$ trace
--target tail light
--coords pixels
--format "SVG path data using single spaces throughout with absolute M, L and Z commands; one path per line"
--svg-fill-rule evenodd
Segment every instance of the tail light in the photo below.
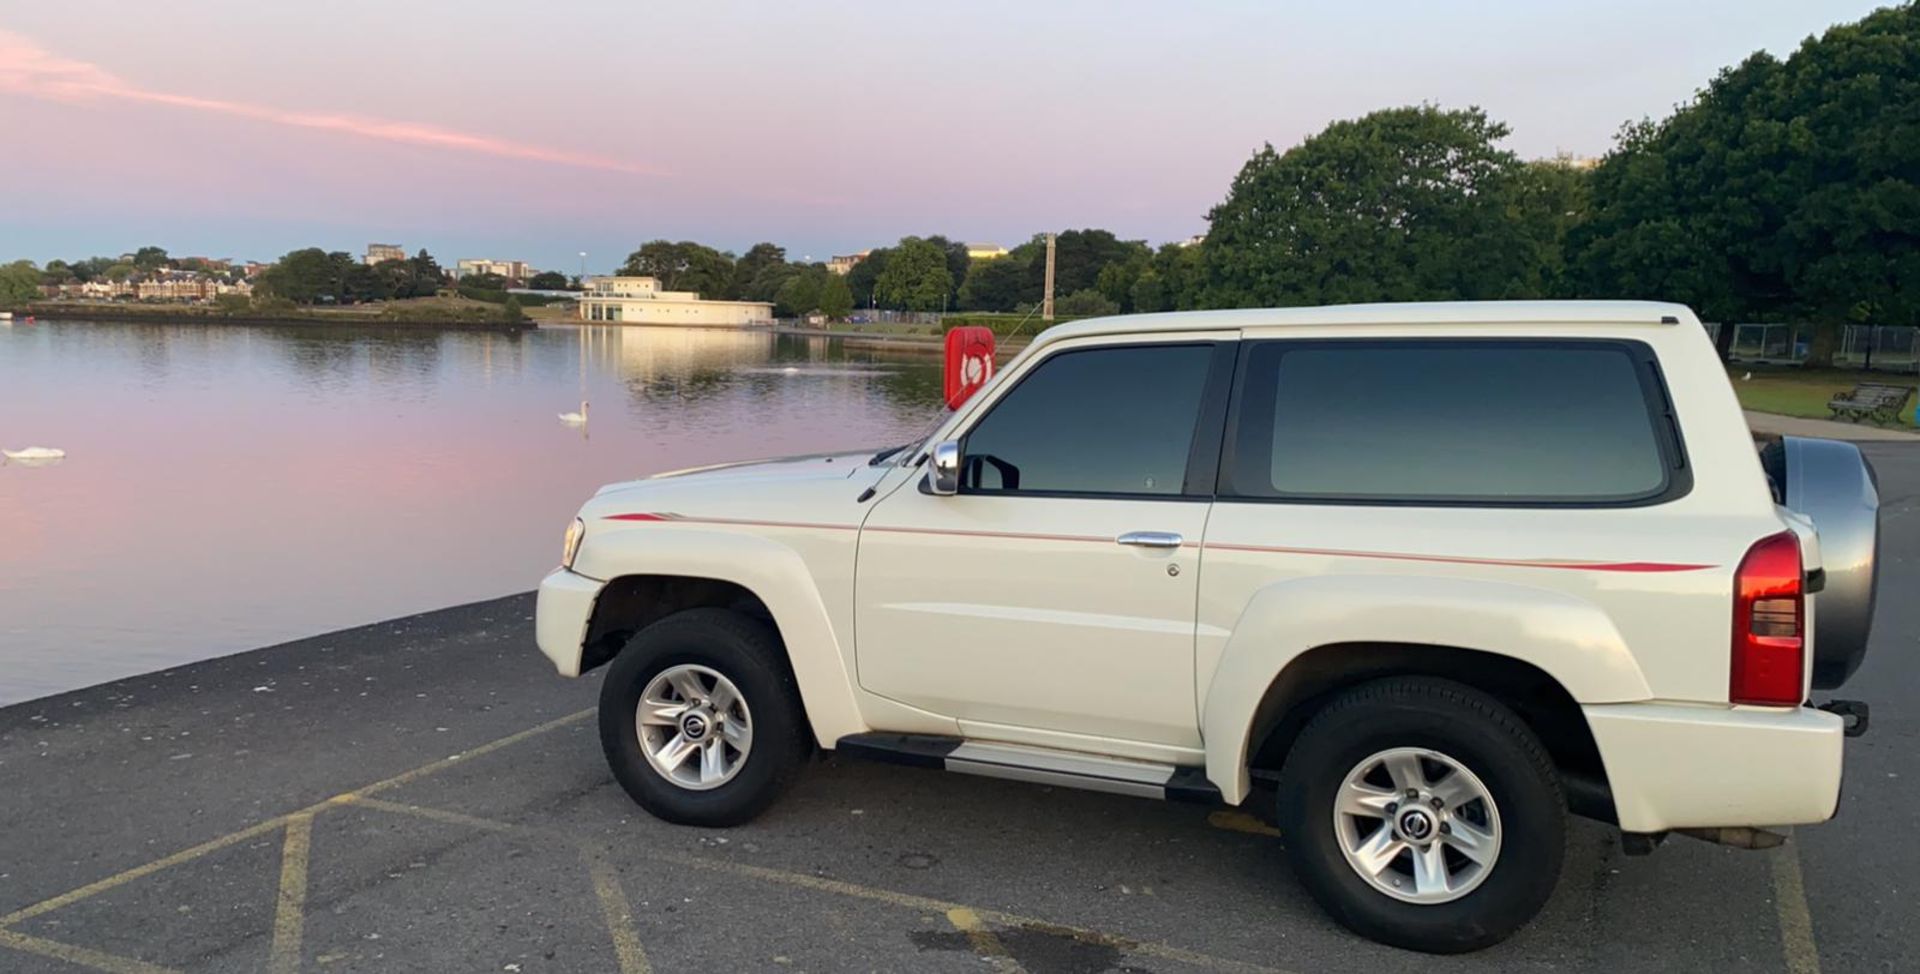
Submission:
M 1804 680 L 1805 622 L 1803 569 L 1799 541 L 1792 532 L 1784 532 L 1762 539 L 1749 549 L 1736 572 L 1729 699 L 1734 703 L 1785 706 L 1799 705 L 1805 699 Z

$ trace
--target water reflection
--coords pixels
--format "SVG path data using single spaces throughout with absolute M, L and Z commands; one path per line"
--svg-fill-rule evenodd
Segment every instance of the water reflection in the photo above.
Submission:
M 729 331 L 604 327 L 560 328 L 521 333 L 416 329 L 271 328 L 46 322 L 0 330 L 0 447 L 42 443 L 68 449 L 68 461 L 45 468 L 0 466 L 0 703 L 366 621 L 527 589 L 553 560 L 565 519 L 593 487 L 608 481 L 729 459 L 894 443 L 924 429 L 937 412 L 939 378 L 931 358 L 882 359 L 832 340 Z M 593 402 L 588 427 L 567 427 L 556 416 Z

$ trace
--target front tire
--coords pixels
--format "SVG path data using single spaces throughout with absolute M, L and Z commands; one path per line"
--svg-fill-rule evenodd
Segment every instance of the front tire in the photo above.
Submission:
M 1448 680 L 1396 677 L 1365 684 L 1334 697 L 1303 729 L 1286 758 L 1280 782 L 1278 814 L 1289 856 L 1305 887 L 1334 919 L 1360 935 L 1408 950 L 1458 954 L 1502 941 L 1539 912 L 1557 883 L 1564 852 L 1567 813 L 1558 775 L 1537 737 L 1512 710 L 1487 694 Z
M 801 705 L 778 635 L 767 622 L 724 609 L 700 608 L 669 615 L 637 633 L 611 663 L 600 693 L 599 724 L 603 748 L 613 774 L 634 801 L 658 818 L 686 826 L 725 827 L 744 823 L 761 813 L 791 784 L 811 747 Z

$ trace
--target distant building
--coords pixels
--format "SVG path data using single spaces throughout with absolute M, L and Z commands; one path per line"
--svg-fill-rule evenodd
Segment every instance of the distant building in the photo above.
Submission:
M 1203 244 L 1207 235 L 1203 233 L 1194 235 L 1177 243 L 1182 247 L 1191 247 Z
M 245 261 L 242 267 L 244 278 L 251 279 L 257 276 L 262 272 L 272 266 L 271 263 L 255 261 Z
M 702 300 L 696 292 L 661 291 L 656 277 L 615 277 L 588 278 L 579 303 L 579 317 L 585 321 L 637 324 L 718 327 L 737 327 L 768 323 L 773 320 L 773 304 L 766 302 L 714 300 Z
M 458 259 L 454 274 L 456 280 L 472 274 L 495 274 L 505 278 L 510 282 L 522 282 L 537 272 L 524 261 L 483 259 Z
M 853 267 L 868 257 L 872 253 L 870 249 L 849 255 L 836 255 L 831 257 L 826 266 L 831 273 L 844 276 L 849 273 Z
M 377 264 L 383 261 L 396 259 L 403 260 L 407 258 L 407 254 L 403 245 L 397 244 L 368 243 L 363 259 L 364 264 L 369 265 Z
M 996 243 L 987 243 L 969 242 L 965 245 L 970 260 L 986 260 L 1006 256 L 1010 251 Z

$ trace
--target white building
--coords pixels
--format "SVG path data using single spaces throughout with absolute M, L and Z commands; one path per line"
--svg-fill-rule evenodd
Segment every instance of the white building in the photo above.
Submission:
M 524 261 L 512 260 L 499 260 L 480 258 L 464 258 L 457 261 L 454 273 L 456 280 L 478 274 L 494 274 L 512 281 L 524 281 L 535 273 L 534 269 Z
M 660 290 L 657 279 L 652 277 L 604 277 L 588 279 L 578 304 L 581 320 L 638 324 L 734 327 L 772 323 L 773 305 L 767 302 L 712 300 L 702 300 L 696 292 Z

